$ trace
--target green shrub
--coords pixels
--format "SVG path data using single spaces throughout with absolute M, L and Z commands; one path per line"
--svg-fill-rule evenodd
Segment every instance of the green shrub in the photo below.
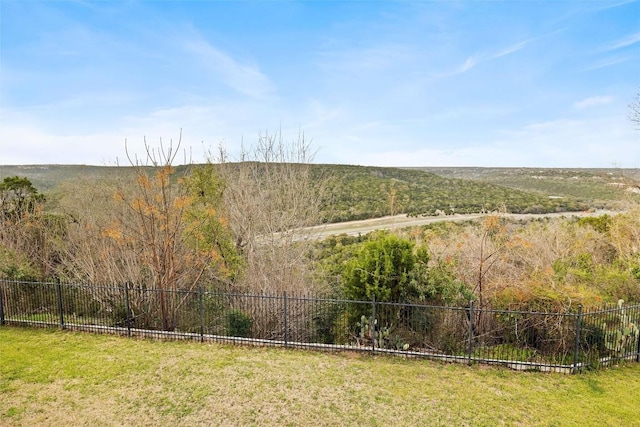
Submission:
M 363 243 L 353 259 L 346 264 L 343 276 L 346 298 L 360 301 L 363 300 L 368 301 L 375 297 L 377 301 L 390 301 L 397 302 L 405 300 L 414 293 L 414 287 L 415 283 L 412 279 L 412 273 L 416 267 L 417 258 L 414 252 L 414 244 L 389 233 L 380 233 L 376 238 Z
M 253 324 L 253 320 L 251 316 L 239 310 L 232 310 L 226 314 L 227 332 L 229 336 L 246 338 L 250 337 Z

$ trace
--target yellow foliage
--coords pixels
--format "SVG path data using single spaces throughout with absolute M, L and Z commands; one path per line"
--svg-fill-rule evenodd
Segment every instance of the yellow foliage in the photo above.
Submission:
M 151 183 L 149 179 L 146 174 L 140 173 L 137 177 L 137 182 L 142 188 L 147 189 L 147 190 L 151 188 Z
M 116 224 L 112 224 L 111 227 L 107 228 L 102 231 L 101 235 L 106 238 L 110 238 L 114 240 L 119 241 L 122 239 L 122 230 L 115 225 Z
M 505 247 L 508 249 L 513 249 L 519 247 L 523 248 L 524 249 L 529 249 L 533 247 L 533 244 L 529 241 L 522 238 L 518 236 L 515 236 L 505 243 Z
M 488 231 L 491 232 L 495 232 L 500 230 L 501 228 L 501 222 L 499 217 L 494 215 L 489 215 L 485 217 L 484 217 L 482 221 L 483 228 Z
M 188 196 L 183 196 L 181 197 L 176 197 L 173 202 L 174 208 L 181 210 L 188 206 L 192 203 L 192 197 Z
M 158 215 L 159 211 L 157 207 L 150 204 L 141 198 L 137 197 L 139 198 L 134 199 L 132 203 L 132 209 L 138 213 L 149 216 L 153 216 Z
M 116 202 L 120 202 L 124 201 L 124 194 L 120 191 L 118 191 L 114 193 L 113 198 Z
M 559 287 L 553 286 L 543 281 L 532 280 L 521 284 L 521 286 L 514 286 L 505 288 L 497 292 L 494 300 L 496 307 L 518 309 L 518 308 L 544 310 L 559 310 L 566 309 L 572 306 L 581 305 L 588 307 L 596 306 L 602 303 L 602 297 L 595 292 L 596 291 L 585 286 L 571 285 L 564 285 Z
M 132 207 L 135 211 L 139 212 L 144 210 L 145 202 L 140 198 L 135 198 L 132 203 Z
M 157 172 L 156 177 L 158 185 L 162 187 L 168 184 L 169 176 L 173 174 L 174 172 L 174 168 L 168 165 L 164 166 Z

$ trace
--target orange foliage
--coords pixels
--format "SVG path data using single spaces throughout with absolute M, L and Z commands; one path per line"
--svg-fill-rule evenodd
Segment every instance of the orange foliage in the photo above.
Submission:
M 114 224 L 112 224 L 112 226 L 103 230 L 101 234 L 103 236 L 101 237 L 110 238 L 116 241 L 121 241 L 122 239 L 122 230 L 119 228 Z
M 147 189 L 147 190 L 151 188 L 151 183 L 149 179 L 146 174 L 139 173 L 136 179 L 138 184 L 142 188 Z
M 489 215 L 485 217 L 484 217 L 482 221 L 482 224 L 483 228 L 489 232 L 496 232 L 501 230 L 501 221 L 499 217 L 494 215 Z
M 124 201 L 124 196 L 122 192 L 120 191 L 118 191 L 114 193 L 113 198 L 116 202 L 120 202 Z
M 193 199 L 189 196 L 183 196 L 181 197 L 176 197 L 173 202 L 174 208 L 181 210 L 185 208 L 191 204 Z
M 157 172 L 156 177 L 158 185 L 162 187 L 163 186 L 167 185 L 169 178 L 174 172 L 174 168 L 170 166 L 166 165 L 165 165 Z

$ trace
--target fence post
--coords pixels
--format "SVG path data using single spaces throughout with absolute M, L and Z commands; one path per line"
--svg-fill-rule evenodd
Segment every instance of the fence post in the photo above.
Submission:
M 371 328 L 372 350 L 371 349 L 372 354 L 375 354 L 376 329 L 376 297 L 375 292 L 372 297 L 372 311 L 371 324 L 370 328 Z
M 3 296 L 5 287 L 5 283 L 4 281 L 0 281 L 0 292 L 0 326 L 3 326 L 5 323 L 4 309 L 3 300 Z
M 640 362 L 640 336 L 638 336 L 637 339 L 638 343 L 637 341 L 636 358 L 636 362 Z M 638 310 L 638 306 L 636 306 L 636 313 Z
M 56 286 L 57 295 L 58 311 L 59 311 L 60 327 L 61 329 L 65 329 L 64 316 L 63 312 L 63 308 L 62 293 L 60 279 L 57 279 Z
M 578 306 L 578 311 L 576 319 L 576 324 L 575 328 L 576 328 L 575 338 L 574 359 L 573 367 L 572 372 L 573 374 L 577 373 L 578 366 L 578 362 L 580 347 L 580 334 L 581 330 L 582 312 L 582 305 Z
M 474 301 L 471 299 L 469 309 L 469 319 L 468 342 L 468 363 L 470 366 L 472 362 L 473 344 L 473 335 L 474 313 Z
M 288 345 L 288 308 L 287 293 L 288 292 L 284 291 L 284 308 L 283 312 L 284 318 L 284 337 L 285 347 L 289 346 Z
M 199 311 L 200 333 L 200 342 L 204 342 L 204 319 L 203 295 L 203 291 L 202 286 L 198 286 L 199 307 Z
M 127 336 L 130 337 L 131 335 L 131 322 L 132 318 L 130 306 L 130 302 L 129 289 L 128 282 L 125 282 L 125 296 L 126 314 L 126 318 Z

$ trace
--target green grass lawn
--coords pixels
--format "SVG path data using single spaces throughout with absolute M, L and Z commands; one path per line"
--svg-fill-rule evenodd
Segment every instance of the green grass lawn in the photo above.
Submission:
M 2 327 L 0 331 L 0 426 L 150 425 L 290 425 L 301 426 L 324 425 L 418 426 L 427 425 L 466 425 L 623 426 L 639 425 L 638 400 L 640 396 L 640 363 L 575 376 L 555 374 L 513 372 L 505 369 L 376 356 L 248 347 L 239 347 L 189 342 L 165 342 L 61 331 Z

